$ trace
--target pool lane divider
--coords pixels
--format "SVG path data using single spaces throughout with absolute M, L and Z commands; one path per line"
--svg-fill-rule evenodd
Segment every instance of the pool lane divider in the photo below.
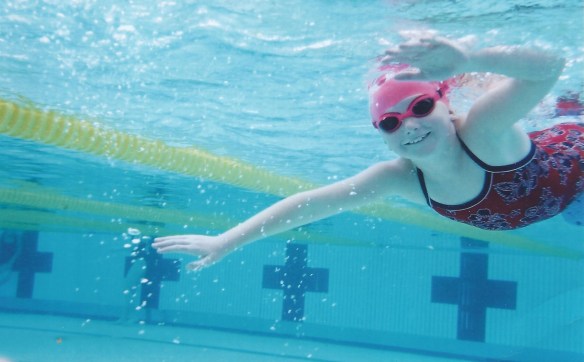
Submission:
M 0 188 L 0 207 L 0 229 L 6 229 L 63 232 L 116 233 L 124 233 L 130 228 L 139 229 L 143 235 L 165 235 L 171 233 L 182 233 L 195 227 L 199 230 L 210 231 L 222 231 L 237 222 L 223 215 L 203 214 L 149 206 L 139 206 L 71 197 L 57 193 L 49 188 L 23 183 L 20 188 Z M 288 240 L 305 240 L 309 238 L 311 243 L 360 246 L 368 246 L 364 242 L 323 233 L 307 233 L 301 230 L 293 230 L 281 235 Z
M 152 140 L 111 129 L 102 128 L 93 123 L 76 117 L 4 100 L 0 100 L 0 134 L 109 158 L 148 166 L 162 170 L 200 178 L 258 192 L 284 197 L 320 186 L 300 179 L 283 176 L 233 158 L 215 155 L 200 148 L 170 146 L 158 140 Z M 553 246 L 546 242 L 529 239 L 510 232 L 497 232 L 483 230 L 459 223 L 410 207 L 382 203 L 361 208 L 355 212 L 404 224 L 417 226 L 451 234 L 492 242 L 541 254 L 578 259 L 584 258 L 580 251 Z M 109 210 L 116 215 L 129 205 L 111 204 L 117 210 Z M 59 202 L 59 195 L 53 195 L 51 202 Z M 34 204 L 27 194 L 20 194 L 30 203 Z M 8 189 L 13 195 L 18 196 L 18 189 Z M 35 205 L 43 208 L 53 203 Z M 205 225 L 204 218 L 196 220 Z M 164 212 L 160 209 L 156 209 L 158 213 Z
M 282 176 L 236 159 L 215 155 L 199 148 L 189 147 L 174 147 L 157 140 L 152 140 L 110 129 L 101 128 L 88 121 L 50 111 L 44 111 L 30 106 L 26 107 L 12 102 L 0 100 L 0 133 L 13 137 L 29 140 L 104 157 L 150 166 L 159 169 L 202 178 L 251 190 L 263 192 L 280 196 L 284 196 L 317 186 L 301 180 Z

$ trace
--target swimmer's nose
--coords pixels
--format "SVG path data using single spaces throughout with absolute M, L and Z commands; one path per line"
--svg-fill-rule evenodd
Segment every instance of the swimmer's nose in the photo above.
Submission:
M 410 117 L 403 120 L 403 126 L 405 127 L 406 131 L 408 134 L 412 132 L 414 132 L 418 130 L 420 125 L 415 117 Z

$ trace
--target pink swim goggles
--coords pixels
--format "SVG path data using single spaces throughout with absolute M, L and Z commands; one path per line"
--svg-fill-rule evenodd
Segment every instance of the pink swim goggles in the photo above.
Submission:
M 385 132 L 390 133 L 397 131 L 401 127 L 403 120 L 409 117 L 414 117 L 419 118 L 427 116 L 434 110 L 436 102 L 442 97 L 442 92 L 439 90 L 433 95 L 423 94 L 415 98 L 409 105 L 407 109 L 404 113 L 390 112 L 382 114 L 378 121 L 373 122 L 373 126 L 377 129 L 380 129 Z

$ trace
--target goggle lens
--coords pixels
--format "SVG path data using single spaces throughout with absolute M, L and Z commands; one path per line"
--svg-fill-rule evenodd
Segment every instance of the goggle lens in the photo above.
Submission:
M 435 103 L 434 99 L 430 98 L 424 98 L 413 105 L 412 109 L 412 113 L 416 116 L 420 116 L 420 117 L 428 115 L 433 110 Z
M 435 99 L 430 96 L 425 96 L 425 97 L 414 101 L 408 108 L 408 109 L 404 114 L 394 113 L 387 114 L 378 122 L 376 126 L 382 130 L 386 132 L 393 132 L 397 130 L 402 124 L 402 120 L 406 118 L 411 116 L 418 117 L 422 117 L 426 116 L 432 112 L 435 106 Z
M 384 118 L 379 122 L 379 128 L 386 132 L 392 132 L 396 130 L 399 126 L 401 122 L 400 121 L 397 117 L 393 116 L 388 116 Z

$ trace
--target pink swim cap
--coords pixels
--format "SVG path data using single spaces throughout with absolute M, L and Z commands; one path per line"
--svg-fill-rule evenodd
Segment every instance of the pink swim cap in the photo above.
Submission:
M 370 111 L 372 118 L 372 122 L 376 122 L 380 120 L 381 116 L 387 112 L 387 110 L 405 98 L 415 95 L 425 94 L 432 95 L 436 92 L 441 90 L 441 83 L 437 82 L 409 81 L 400 81 L 393 79 L 386 79 L 386 76 L 381 76 L 370 86 Z M 445 98 L 442 99 L 447 102 Z

